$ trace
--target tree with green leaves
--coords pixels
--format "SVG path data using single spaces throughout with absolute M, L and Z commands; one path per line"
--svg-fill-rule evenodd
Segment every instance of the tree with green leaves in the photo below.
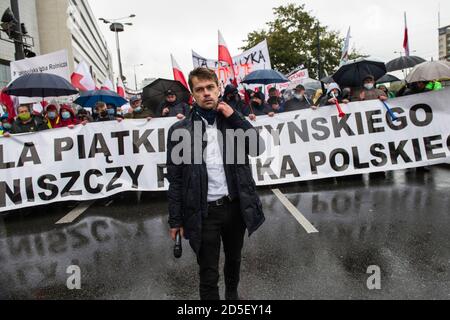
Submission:
M 268 29 L 264 29 L 252 32 L 248 34 L 245 46 L 241 49 L 246 50 L 267 39 L 272 65 L 274 69 L 287 74 L 302 64 L 309 70 L 310 76 L 318 78 L 318 39 L 320 39 L 321 76 L 323 76 L 325 71 L 329 74 L 333 73 L 339 66 L 344 40 L 337 32 L 328 30 L 328 27 L 321 25 L 319 21 L 309 12 L 305 10 L 305 5 L 287 4 L 289 5 L 274 8 L 275 20 L 267 23 Z M 358 53 L 352 52 L 349 59 L 353 59 L 360 56 Z

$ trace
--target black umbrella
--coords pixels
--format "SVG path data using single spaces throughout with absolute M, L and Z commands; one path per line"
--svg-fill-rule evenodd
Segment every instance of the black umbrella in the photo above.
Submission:
M 411 68 L 426 61 L 426 60 L 420 57 L 416 56 L 402 56 L 402 57 L 395 59 L 391 61 L 386 64 L 387 72 L 391 72 L 406 69 Z
M 155 110 L 165 99 L 166 93 L 169 89 L 177 96 L 178 102 L 183 102 L 188 103 L 192 94 L 189 91 L 181 82 L 177 81 L 170 80 L 164 79 L 158 79 L 144 88 L 142 96 L 144 105 Z
M 335 82 L 333 78 L 331 76 L 327 76 L 325 77 L 321 79 L 320 78 L 320 82 L 327 84 L 333 83 Z
M 400 79 L 390 74 L 386 74 L 377 81 L 377 84 L 389 83 L 394 82 L 401 81 Z
M 384 63 L 380 61 L 363 58 L 359 58 L 348 62 L 339 68 L 338 71 L 331 77 L 342 87 L 360 87 L 363 83 L 364 78 L 370 75 L 374 77 L 375 81 L 379 79 L 386 74 L 386 67 Z
M 5 91 L 6 94 L 19 97 L 57 97 L 78 94 L 78 90 L 71 85 L 67 80 L 57 75 L 45 73 L 32 73 L 19 77 L 10 84 Z
M 265 70 L 258 70 L 251 73 L 246 76 L 242 82 L 242 83 L 249 84 L 262 84 L 264 85 L 280 83 L 285 83 L 290 81 L 288 78 L 281 73 L 275 70 L 267 69 Z

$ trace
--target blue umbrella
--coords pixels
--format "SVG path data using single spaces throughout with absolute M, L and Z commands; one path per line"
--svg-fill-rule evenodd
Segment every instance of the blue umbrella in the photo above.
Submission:
M 10 84 L 5 91 L 6 94 L 21 97 L 39 97 L 43 98 L 48 97 L 57 97 L 78 94 L 78 90 L 71 85 L 67 80 L 57 75 L 45 73 L 32 73 L 19 77 Z
M 265 85 L 279 83 L 285 83 L 290 81 L 288 78 L 281 73 L 275 70 L 269 70 L 258 70 L 251 73 L 246 76 L 242 82 L 242 83 L 249 84 L 261 84 Z
M 94 108 L 97 102 L 103 102 L 107 104 L 113 105 L 116 107 L 121 107 L 129 102 L 123 98 L 116 93 L 112 91 L 106 90 L 94 90 L 92 91 L 87 91 L 82 93 L 79 98 L 74 101 L 74 103 L 86 108 Z

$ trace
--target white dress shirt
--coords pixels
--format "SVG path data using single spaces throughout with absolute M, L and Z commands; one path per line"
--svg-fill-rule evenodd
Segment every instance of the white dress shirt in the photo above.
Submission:
M 209 125 L 207 121 L 203 119 L 205 123 L 206 127 L 207 145 L 205 153 L 205 159 L 208 175 L 208 192 L 207 201 L 210 202 L 216 201 L 224 197 L 229 195 L 229 192 L 226 177 L 223 161 L 223 157 L 220 149 L 220 145 L 218 139 L 218 131 L 216 121 L 213 125 Z

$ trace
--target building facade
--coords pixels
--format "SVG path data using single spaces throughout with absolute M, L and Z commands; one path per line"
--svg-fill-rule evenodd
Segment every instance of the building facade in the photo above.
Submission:
M 105 39 L 100 31 L 94 15 L 89 5 L 87 0 L 37 0 L 37 14 L 39 26 L 39 34 L 42 54 L 58 51 L 64 49 L 68 50 L 70 69 L 72 73 L 80 61 L 85 61 L 91 68 L 91 73 L 98 85 L 103 84 L 106 79 L 114 80 L 111 52 L 108 47 Z
M 449 26 L 443 27 L 439 29 L 439 59 L 441 60 L 445 60 L 450 61 L 450 24 Z
M 102 85 L 106 79 L 114 80 L 112 56 L 105 39 L 100 31 L 93 13 L 87 0 L 19 0 L 20 21 L 26 24 L 28 35 L 32 36 L 35 44 L 33 50 L 37 55 L 50 53 L 66 49 L 68 53 L 70 72 L 73 72 L 80 61 L 85 61 L 91 68 L 91 73 L 98 86 Z M 15 44 L 0 40 L 0 88 L 10 82 L 10 63 L 14 60 Z M 10 0 L 0 0 L 0 15 L 10 6 Z M 8 38 L 6 34 L 2 32 L 1 38 Z

